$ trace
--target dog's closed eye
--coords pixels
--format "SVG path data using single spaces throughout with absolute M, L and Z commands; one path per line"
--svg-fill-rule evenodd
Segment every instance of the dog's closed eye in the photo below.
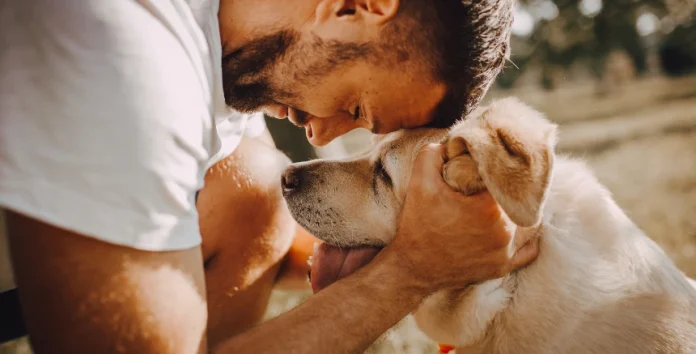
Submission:
M 374 174 L 384 182 L 390 185 L 392 184 L 392 180 L 389 174 L 386 170 L 382 161 L 383 160 L 377 160 L 375 164 L 374 170 Z

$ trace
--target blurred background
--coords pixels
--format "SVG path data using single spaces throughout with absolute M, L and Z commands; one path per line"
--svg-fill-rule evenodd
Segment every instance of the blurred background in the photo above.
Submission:
M 517 96 L 560 125 L 558 152 L 586 160 L 601 182 L 610 189 L 616 201 L 645 232 L 658 243 L 687 275 L 696 279 L 696 0 L 529 0 L 521 0 L 516 8 L 510 61 L 487 95 L 486 101 L 507 96 Z M 367 147 L 370 132 L 354 131 L 322 148 L 314 149 L 306 141 L 304 130 L 296 128 L 285 120 L 267 119 L 267 124 L 279 148 L 296 161 L 318 158 L 334 158 L 352 155 Z M 437 353 L 437 348 L 414 325 L 411 319 L 407 319 L 371 348 L 371 353 Z M 269 317 L 279 314 L 306 298 L 307 293 L 277 292 L 269 310 Z
M 520 0 L 516 9 L 510 61 L 486 97 L 487 101 L 500 97 L 517 96 L 545 114 L 560 125 L 560 141 L 558 151 L 587 161 L 602 183 L 610 189 L 618 203 L 635 222 L 664 249 L 687 275 L 696 278 L 696 0 L 527 0 Z M 267 125 L 280 149 L 284 151 L 296 162 L 315 158 L 334 158 L 352 155 L 368 145 L 369 132 L 354 131 L 322 148 L 314 149 L 307 143 L 303 129 L 295 128 L 285 120 L 267 119 Z M 408 319 L 388 333 L 370 349 L 370 353 L 436 353 L 436 347 Z M 308 296 L 307 292 L 278 292 L 273 295 L 267 318 L 273 317 L 293 307 Z M 25 342 L 0 346 L 0 354 L 30 353 Z

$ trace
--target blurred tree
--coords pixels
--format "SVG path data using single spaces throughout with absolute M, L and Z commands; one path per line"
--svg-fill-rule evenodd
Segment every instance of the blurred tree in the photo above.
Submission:
M 511 59 L 514 65 L 503 72 L 498 79 L 498 86 L 505 88 L 511 88 L 524 71 L 536 65 L 539 69 L 539 79 L 542 86 L 547 89 L 554 89 L 557 84 L 558 73 L 566 72 L 577 63 L 581 63 L 598 79 L 604 77 L 607 59 L 612 51 L 624 51 L 630 57 L 637 76 L 646 73 L 648 68 L 648 53 L 652 42 L 645 39 L 661 35 L 670 30 L 668 24 L 693 23 L 693 14 L 696 10 L 696 1 L 691 0 L 519 0 L 517 12 L 526 16 L 515 16 L 525 20 L 529 17 L 534 20 L 530 32 L 524 33 L 517 32 L 512 40 L 513 54 Z M 647 13 L 652 15 L 641 22 L 638 18 Z M 693 33 L 694 29 L 692 25 L 685 32 Z M 643 33 L 639 33 L 641 23 L 645 28 Z M 684 34 L 678 37 L 689 37 Z
M 666 74 L 677 76 L 696 72 L 696 22 L 691 22 L 690 24 L 678 26 L 669 34 L 666 37 L 660 47 L 660 51 L 661 67 Z

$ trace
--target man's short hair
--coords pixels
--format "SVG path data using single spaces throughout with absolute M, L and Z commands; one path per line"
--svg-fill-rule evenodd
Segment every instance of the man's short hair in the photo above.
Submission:
M 389 65 L 407 63 L 417 63 L 419 68 L 425 68 L 430 78 L 446 84 L 447 93 L 437 108 L 431 126 L 438 127 L 449 127 L 459 118 L 468 114 L 477 106 L 509 56 L 509 45 L 513 0 L 400 0 L 400 6 L 394 19 L 383 28 L 379 43 L 351 43 L 335 40 L 324 40 L 316 36 L 306 43 L 300 41 L 298 32 L 287 29 L 256 39 L 222 57 L 224 91 L 227 104 L 241 112 L 252 112 L 267 104 L 292 97 L 291 90 L 271 86 L 271 69 L 282 59 L 298 71 L 294 76 L 303 80 L 315 80 L 325 75 L 344 63 L 364 58 Z
M 451 126 L 457 118 L 468 114 L 475 109 L 509 57 L 509 46 L 514 0 L 401 0 L 398 17 L 384 29 L 384 42 L 397 46 L 398 52 L 406 51 L 418 56 L 432 71 L 434 78 L 446 84 L 448 93 L 437 112 L 435 120 L 431 125 L 441 127 Z

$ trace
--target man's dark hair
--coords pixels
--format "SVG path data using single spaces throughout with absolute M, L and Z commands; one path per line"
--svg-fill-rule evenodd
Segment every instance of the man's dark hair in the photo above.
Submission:
M 431 78 L 445 83 L 448 92 L 437 108 L 434 119 L 430 125 L 436 127 L 449 127 L 459 118 L 468 114 L 479 104 L 488 88 L 502 68 L 509 54 L 509 45 L 513 0 L 400 0 L 399 8 L 394 20 L 388 22 L 382 31 L 380 43 L 350 43 L 334 40 L 326 40 L 316 37 L 308 43 L 299 43 L 299 34 L 289 30 L 285 30 L 256 39 L 222 58 L 224 91 L 227 104 L 240 111 L 251 112 L 267 104 L 292 96 L 292 92 L 269 85 L 270 69 L 282 58 L 297 67 L 298 72 L 294 74 L 298 80 L 321 77 L 343 63 L 362 58 L 389 65 L 415 63 L 422 64 Z M 309 54 L 313 56 L 321 55 L 321 60 L 310 61 L 300 65 Z
M 384 29 L 384 41 L 395 48 L 398 53 L 411 53 L 432 69 L 432 73 L 436 79 L 446 84 L 448 93 L 440 105 L 431 126 L 448 127 L 457 119 L 468 114 L 475 109 L 509 57 L 509 44 L 514 0 L 401 0 L 398 17 Z

